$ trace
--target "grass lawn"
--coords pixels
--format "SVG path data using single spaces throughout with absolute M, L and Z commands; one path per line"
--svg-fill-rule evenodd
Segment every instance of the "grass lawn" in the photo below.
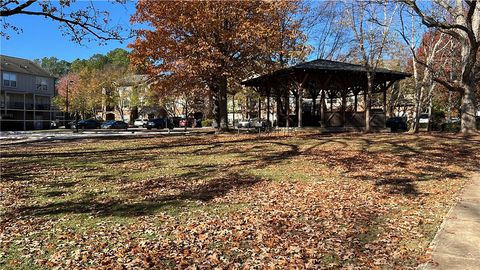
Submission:
M 201 268 L 286 268 L 293 266 L 300 268 L 412 268 L 427 259 L 424 254 L 443 218 L 471 173 L 480 169 L 480 137 L 465 139 L 452 135 L 348 134 L 327 136 L 307 135 L 292 137 L 274 137 L 246 135 L 103 139 L 49 142 L 1 147 L 0 216 L 0 269 L 87 268 L 185 268 L 192 265 Z

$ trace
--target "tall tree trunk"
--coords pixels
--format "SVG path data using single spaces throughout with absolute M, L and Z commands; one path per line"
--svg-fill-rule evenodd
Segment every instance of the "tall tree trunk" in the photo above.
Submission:
M 411 127 L 410 131 L 414 133 L 418 133 L 420 123 L 419 123 L 421 111 L 423 106 L 423 99 L 424 87 L 423 85 L 419 87 L 417 85 L 416 90 L 415 101 L 414 116 L 414 120 Z
M 212 86 L 213 90 L 214 106 L 213 115 L 214 113 L 214 118 L 217 124 L 218 131 L 228 131 L 227 106 L 227 78 L 224 76 L 214 79 Z
M 461 81 L 460 85 L 463 90 L 461 97 L 461 132 L 465 135 L 469 135 L 477 132 L 475 115 L 476 111 L 476 90 L 475 72 L 474 68 L 476 63 L 476 59 L 478 47 L 474 47 L 466 41 L 462 45 L 461 56 L 463 65 L 462 70 L 462 74 Z
M 432 124 L 434 119 L 433 118 L 433 91 L 436 85 L 434 84 L 436 83 L 432 83 L 429 90 L 428 95 L 428 112 L 429 118 L 428 127 L 428 131 L 432 131 Z

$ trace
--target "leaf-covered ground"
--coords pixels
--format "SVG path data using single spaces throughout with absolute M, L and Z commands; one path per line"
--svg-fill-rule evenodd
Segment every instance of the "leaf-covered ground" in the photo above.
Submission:
M 250 135 L 238 135 L 88 140 L 49 142 L 1 147 L 0 212 L 0 269 L 40 269 L 44 268 L 77 269 L 194 268 L 208 269 L 311 268 L 333 269 L 412 268 L 427 259 L 424 254 L 439 225 L 470 173 L 480 169 L 480 137 L 466 140 L 452 135 L 345 134 L 341 135 L 308 135 L 293 137 L 274 137 Z

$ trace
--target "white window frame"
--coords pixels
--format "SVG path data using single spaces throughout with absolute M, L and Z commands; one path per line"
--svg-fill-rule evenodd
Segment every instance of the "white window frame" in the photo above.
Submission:
M 16 73 L 8 72 L 3 72 L 2 77 L 2 84 L 3 86 L 12 87 L 17 87 L 17 75 Z M 13 85 L 12 83 L 13 81 Z

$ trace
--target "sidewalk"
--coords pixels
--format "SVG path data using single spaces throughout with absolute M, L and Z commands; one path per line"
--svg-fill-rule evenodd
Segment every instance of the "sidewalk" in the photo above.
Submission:
M 448 214 L 442 226 L 433 241 L 432 262 L 420 268 L 423 269 L 460 269 L 464 270 L 471 269 L 475 269 L 480 270 L 480 173 L 475 173 L 471 182 L 466 186 L 458 202 Z

